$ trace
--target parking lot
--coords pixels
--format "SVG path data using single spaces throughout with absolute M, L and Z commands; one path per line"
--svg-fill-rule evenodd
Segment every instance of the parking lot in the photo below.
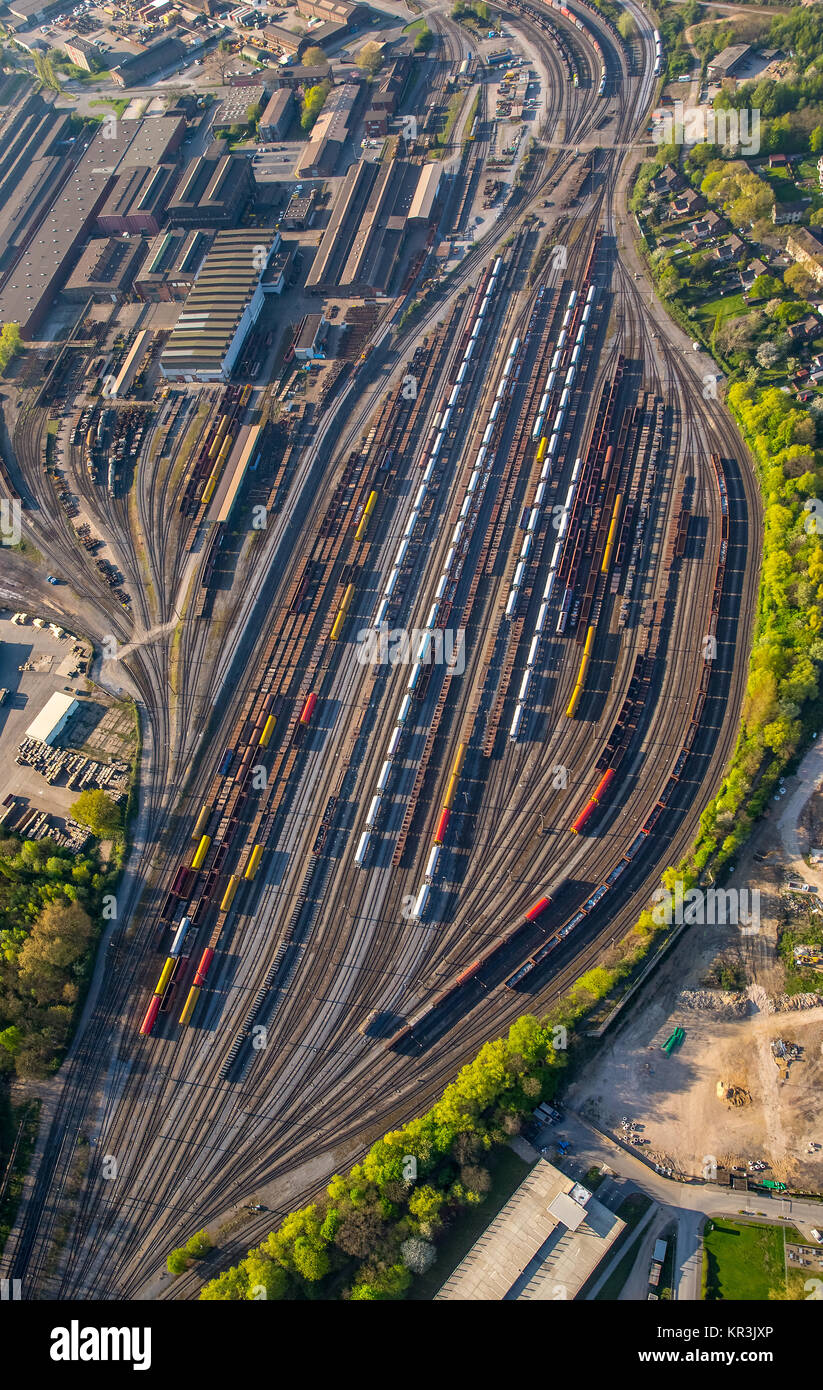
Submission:
M 0 615 L 0 686 L 9 692 L 0 709 L 0 766 L 2 770 L 0 801 L 9 793 L 29 798 L 32 805 L 64 815 L 77 794 L 63 787 L 48 785 L 40 774 L 15 762 L 18 748 L 25 737 L 25 731 L 54 692 L 66 692 L 85 700 L 86 680 L 82 677 L 70 677 L 69 672 L 77 669 L 78 657 L 71 652 L 75 644 L 73 637 L 56 638 L 48 627 L 34 628 L 30 615 L 27 625 L 13 625 L 11 610 L 1 610 Z M 17 668 L 27 664 L 30 669 L 21 671 Z

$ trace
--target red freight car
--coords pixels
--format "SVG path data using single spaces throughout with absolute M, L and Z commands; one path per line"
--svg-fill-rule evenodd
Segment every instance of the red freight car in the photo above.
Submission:
M 161 1002 L 161 996 L 154 994 L 139 1031 L 141 1035 L 147 1035 L 151 1033 L 159 1011 Z
M 592 799 L 587 804 L 584 809 L 578 816 L 571 826 L 571 833 L 578 833 L 585 825 L 596 807 L 597 803 Z
M 300 718 L 300 724 L 305 726 L 309 724 L 317 703 L 317 696 L 315 692 L 311 692 L 307 697 L 304 703 Z
M 544 912 L 549 905 L 551 900 L 548 896 L 544 896 L 533 905 L 527 912 L 525 916 L 527 921 L 533 921 Z
M 607 790 L 611 783 L 615 775 L 615 768 L 609 768 L 599 782 L 592 796 L 591 800 L 598 804 L 603 795 Z
M 206 948 L 201 958 L 193 981 L 193 985 L 198 987 L 203 985 L 207 976 L 209 969 L 215 954 L 213 948 Z
M 444 838 L 450 817 L 450 813 L 449 809 L 444 807 L 441 813 L 434 839 L 434 844 L 438 845 L 443 843 Z

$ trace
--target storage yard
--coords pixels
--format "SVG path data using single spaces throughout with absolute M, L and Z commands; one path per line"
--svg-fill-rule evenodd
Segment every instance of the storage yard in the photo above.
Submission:
M 418 1113 L 490 1036 L 556 1000 L 585 972 L 610 961 L 666 865 L 685 853 L 734 745 L 757 590 L 759 493 L 722 402 L 704 399 L 699 363 L 648 319 L 642 290 L 615 252 L 614 201 L 622 152 L 641 130 L 661 47 L 647 20 L 631 45 L 591 6 L 516 4 L 486 37 L 437 8 L 428 54 L 394 15 L 377 22 L 360 6 L 300 0 L 284 26 L 250 25 L 222 51 L 209 19 L 212 83 L 172 97 L 158 78 L 163 115 L 142 115 L 64 147 L 54 102 L 17 87 L 0 95 L 10 160 L 32 156 L 30 121 L 47 126 L 49 168 L 75 212 L 20 207 L 19 218 L 41 218 L 34 242 L 0 241 L 0 312 L 18 316 L 25 346 L 11 368 L 2 487 L 21 498 L 36 585 L 98 613 L 91 629 L 102 688 L 135 692 L 143 746 L 137 831 L 121 918 L 106 928 L 107 972 L 87 1010 L 91 1061 L 65 1078 L 65 1112 L 106 1151 L 130 1153 L 118 1184 L 50 1202 L 71 1166 L 59 1117 L 42 1135 L 36 1184 L 10 1240 L 3 1271 L 25 1276 L 40 1297 L 195 1297 L 197 1270 L 161 1285 L 158 1270 L 174 1242 L 231 1215 L 250 1191 L 296 1202 L 376 1136 Z M 653 1019 L 636 1010 L 607 1049 L 586 1102 L 638 1117 L 638 1095 L 660 1097 L 670 1137 L 664 1159 L 686 1171 L 713 1125 L 734 1139 L 735 1158 L 779 1158 L 756 1128 L 780 1106 L 797 1136 L 785 1169 L 796 1176 L 819 1021 L 684 1017 L 666 993 L 674 954 L 655 977 Z M 297 138 L 311 79 L 299 71 L 298 13 L 329 57 L 329 83 L 316 124 Z M 122 791 L 119 757 L 87 730 L 83 750 L 103 767 L 60 765 L 58 775 Z M 370 85 L 341 44 L 362 45 L 372 26 L 384 49 Z M 235 1254 L 272 1227 L 256 1201 L 224 1253 Z M 804 1053 L 779 1052 L 788 1082 L 763 1048 L 778 1036 Z M 716 1097 L 719 1080 L 751 1098 L 738 1108 Z M 605 113 L 614 117 L 614 141 L 594 152 Z M 651 1148 L 664 1152 L 651 1112 L 642 1114 Z M 263 69 L 249 63 L 249 47 L 272 56 Z M 247 94 L 266 119 L 265 148 Z M 745 1062 L 744 1025 L 760 1049 Z M 52 767 L 39 744 L 24 755 Z

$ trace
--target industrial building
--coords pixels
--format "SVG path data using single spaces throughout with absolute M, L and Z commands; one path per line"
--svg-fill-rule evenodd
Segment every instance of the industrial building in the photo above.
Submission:
M 112 134 L 101 128 L 75 162 L 66 152 L 37 161 L 37 181 L 32 182 L 27 171 L 0 216 L 0 322 L 19 322 L 23 338 L 33 338 L 43 323 L 58 294 L 76 267 L 82 246 L 93 230 L 117 175 L 136 165 L 145 167 L 174 157 L 186 127 L 182 118 L 158 117 L 140 121 L 120 121 Z M 46 126 L 45 149 L 54 149 L 53 127 Z M 4 161 L 0 155 L 0 179 Z
M 396 159 L 387 163 L 358 162 L 350 167 L 306 281 L 307 290 L 322 294 L 367 295 L 387 293 L 394 273 L 405 235 L 407 223 L 421 176 L 421 166 Z
M 433 221 L 440 203 L 443 179 L 442 174 L 442 163 L 432 162 L 422 168 L 408 214 L 408 222 L 427 224 Z
M 100 232 L 109 235 L 146 233 L 155 235 L 160 231 L 167 205 L 179 176 L 179 168 L 171 165 L 162 165 L 154 168 L 141 167 L 131 168 L 118 175 L 98 215 L 97 224 Z
M 299 57 L 313 41 L 308 35 L 297 33 L 283 25 L 275 23 L 269 23 L 259 31 L 259 36 L 271 47 L 279 52 Z
M 111 70 L 111 78 L 118 85 L 125 88 L 140 84 L 180 65 L 187 54 L 186 46 L 178 39 L 173 37 L 163 37 L 146 48 L 143 52 L 129 56 Z
M 586 1187 L 572 1180 L 549 1162 L 538 1162 L 435 1296 L 439 1301 L 533 1301 L 574 1300 L 625 1227 L 625 1222 L 600 1203 Z
M 240 220 L 254 193 L 254 180 L 249 161 L 241 156 L 226 155 L 218 159 L 211 159 L 206 156 L 197 157 L 188 164 L 174 194 L 168 203 L 166 211 L 168 223 L 175 226 L 213 228 L 233 226 Z
M 214 130 L 224 130 L 232 126 L 243 126 L 248 124 L 248 109 L 258 105 L 262 108 L 266 105 L 267 88 L 258 83 L 254 85 L 238 87 L 227 92 L 219 104 L 214 117 L 213 126 Z
M 213 231 L 204 229 L 188 230 L 166 230 L 150 246 L 143 265 L 134 282 L 134 293 L 144 301 L 156 302 L 182 299 L 188 294 L 213 240 Z
M 71 696 L 61 692 L 57 692 L 52 695 L 38 715 L 26 730 L 26 737 L 46 744 L 52 745 L 63 730 L 71 717 L 78 707 L 78 701 Z
M 283 140 L 294 118 L 296 108 L 293 94 L 288 89 L 280 89 L 272 95 L 262 115 L 259 127 L 260 138 L 265 141 Z
M 294 351 L 295 358 L 300 361 L 310 361 L 324 358 L 323 346 L 328 326 L 327 322 L 321 312 L 305 315 L 295 340 Z
M 281 219 L 281 225 L 284 230 L 304 230 L 312 225 L 317 204 L 317 190 L 313 188 L 306 193 L 292 194 Z
M 227 380 L 239 356 L 248 333 L 258 318 L 265 296 L 263 277 L 269 261 L 279 248 L 280 234 L 269 229 L 253 228 L 218 232 L 160 358 L 161 371 L 166 378 L 204 381 Z
M 148 329 L 143 329 L 137 333 L 114 383 L 112 394 L 116 397 L 122 397 L 127 395 L 142 366 L 147 353 L 151 347 L 153 339 L 153 333 Z
M 328 176 L 333 173 L 353 121 L 353 113 L 361 93 L 361 84 L 352 81 L 332 90 L 312 130 L 310 142 L 302 153 L 295 167 L 296 178 Z
M 346 0 L 297 0 L 296 6 L 298 13 L 307 17 L 319 19 L 344 25 L 350 32 L 362 26 L 368 16 L 369 11 L 366 6 L 355 3 L 346 3 Z
M 707 76 L 710 81 L 721 81 L 735 77 L 752 52 L 751 45 L 742 43 L 727 47 L 709 62 L 707 68 Z
M 99 302 L 122 302 L 130 292 L 146 251 L 146 243 L 140 238 L 105 237 L 92 239 L 83 250 L 62 291 L 63 297 L 71 302 L 83 304 L 91 298 Z

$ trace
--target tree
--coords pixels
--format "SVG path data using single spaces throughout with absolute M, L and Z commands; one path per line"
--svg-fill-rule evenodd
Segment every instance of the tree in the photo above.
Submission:
M 633 18 L 627 11 L 623 11 L 620 15 L 617 26 L 620 34 L 627 41 L 632 39 L 636 31 L 636 27 Z
M 256 128 L 260 120 L 262 113 L 262 107 L 260 101 L 250 105 L 246 111 L 246 119 L 248 124 Z
M 19 1027 L 15 1025 L 11 1025 L 0 1032 L 0 1045 L 14 1056 L 19 1052 L 23 1043 L 23 1035 Z
M 356 59 L 356 64 L 360 70 L 370 76 L 375 76 L 380 70 L 384 61 L 382 45 L 370 40 L 359 52 Z
M 184 1249 L 180 1248 L 176 1248 L 169 1253 L 167 1257 L 167 1269 L 173 1276 L 177 1276 L 183 1273 L 188 1267 L 189 1263 L 189 1259 Z
M 422 53 L 430 51 L 434 42 L 434 35 L 427 25 L 423 24 L 417 32 L 414 43 L 414 51 Z
M 306 132 L 310 131 L 315 123 L 326 100 L 330 87 L 329 82 L 323 82 L 308 89 L 304 95 L 303 99 L 301 119 L 301 126 Z
M 750 292 L 750 296 L 760 299 L 766 299 L 772 297 L 778 297 L 782 294 L 784 287 L 782 282 L 775 277 L 764 273 L 756 277 Z
M 772 366 L 779 360 L 781 355 L 776 345 L 770 341 L 764 341 L 758 348 L 756 354 L 756 359 L 759 365 L 764 368 L 768 368 Z
M 401 1255 L 403 1262 L 412 1273 L 418 1275 L 425 1274 L 433 1265 L 437 1257 L 437 1250 L 431 1243 L 415 1237 L 407 1240 L 401 1245 Z
M 44 907 L 34 924 L 20 951 L 18 961 L 20 983 L 31 991 L 39 1004 L 57 1003 L 66 996 L 65 991 L 72 981 L 70 970 L 85 956 L 92 933 L 91 919 L 79 903 L 58 899 Z
M 660 291 L 664 298 L 669 299 L 673 297 L 679 290 L 681 286 L 680 278 L 673 266 L 669 265 L 662 272 L 660 276 L 659 285 Z
M 823 149 L 823 126 L 817 125 L 811 131 L 809 137 L 809 147 L 811 152 L 818 155 Z
M 783 274 L 783 284 L 796 293 L 804 296 L 810 293 L 815 289 L 816 283 L 802 264 L 795 264 L 786 268 Z
M 194 1234 L 186 1243 L 184 1248 L 186 1253 L 194 1258 L 203 1258 L 213 1247 L 213 1243 L 207 1231 L 204 1229 Z
M 326 65 L 329 66 L 329 61 L 323 49 L 318 46 L 311 46 L 305 50 L 302 56 L 302 65 L 306 67 Z
M 114 838 L 122 831 L 122 815 L 119 807 L 103 790 L 86 790 L 81 793 L 71 807 L 71 816 L 80 823 L 87 826 L 98 839 Z
M 17 352 L 21 349 L 22 339 L 19 324 L 15 322 L 10 322 L 5 324 L 0 332 L 0 375 L 4 372 Z

